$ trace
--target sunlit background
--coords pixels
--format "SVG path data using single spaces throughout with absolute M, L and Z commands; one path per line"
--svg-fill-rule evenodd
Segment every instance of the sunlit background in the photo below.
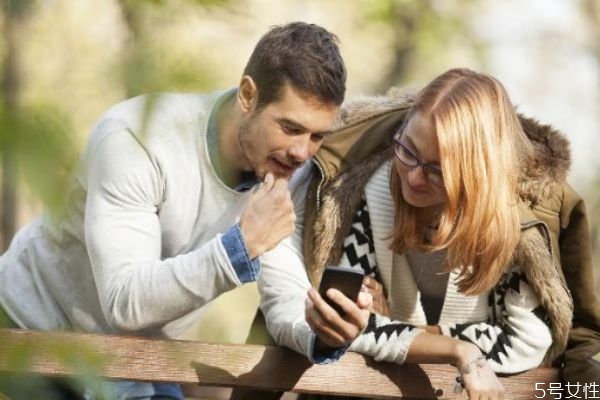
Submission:
M 256 0 L 2 0 L 0 96 L 0 245 L 5 249 L 16 229 L 41 212 L 43 207 L 56 208 L 65 192 L 66 179 L 96 118 L 111 105 L 126 98 L 150 91 L 208 91 L 235 86 L 256 41 L 272 25 L 298 20 L 320 24 L 338 35 L 348 71 L 348 97 L 381 94 L 394 85 L 419 87 L 450 67 L 462 66 L 492 74 L 504 83 L 520 111 L 561 130 L 571 140 L 573 164 L 569 180 L 589 204 L 596 259 L 599 255 L 600 196 L 597 188 L 600 181 L 600 143 L 598 139 L 600 96 L 600 2 L 595 0 L 286 0 L 278 1 Z M 211 341 L 243 342 L 258 301 L 255 286 L 249 286 L 220 298 L 206 314 L 203 322 L 188 333 L 187 338 Z

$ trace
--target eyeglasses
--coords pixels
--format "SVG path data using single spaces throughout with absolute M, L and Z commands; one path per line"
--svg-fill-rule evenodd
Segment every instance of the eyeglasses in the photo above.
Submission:
M 395 153 L 400 162 L 411 169 L 419 167 L 422 167 L 425 178 L 426 177 L 427 181 L 438 187 L 443 188 L 444 184 L 443 174 L 441 169 L 431 163 L 425 163 L 418 159 L 414 153 L 400 141 L 401 134 L 398 133 L 393 137 Z

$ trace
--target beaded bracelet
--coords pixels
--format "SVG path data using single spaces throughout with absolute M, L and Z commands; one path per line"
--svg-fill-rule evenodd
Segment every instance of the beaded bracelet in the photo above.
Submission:
M 463 367 L 459 369 L 454 388 L 454 393 L 458 394 L 463 391 L 464 387 L 463 375 L 468 374 L 472 372 L 472 366 L 474 365 L 478 370 L 484 368 L 486 364 L 485 365 L 486 358 L 484 354 L 480 354 L 477 358 L 465 364 Z

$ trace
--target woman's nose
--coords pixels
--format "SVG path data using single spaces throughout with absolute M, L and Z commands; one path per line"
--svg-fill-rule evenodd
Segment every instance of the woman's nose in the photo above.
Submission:
M 411 168 L 408 172 L 408 179 L 411 186 L 423 186 L 427 184 L 427 181 L 425 176 L 424 171 L 422 166 L 418 166 Z

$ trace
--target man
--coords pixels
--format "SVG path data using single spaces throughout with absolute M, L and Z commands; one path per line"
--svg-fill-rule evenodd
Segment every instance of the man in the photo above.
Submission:
M 344 96 L 346 74 L 335 36 L 319 26 L 299 22 L 273 28 L 256 44 L 237 89 L 207 94 L 162 94 L 155 97 L 141 96 L 114 106 L 101 118 L 93 130 L 73 182 L 64 216 L 39 218 L 17 233 L 8 251 L 0 259 L 0 306 L 12 326 L 29 329 L 122 333 L 175 339 L 199 317 L 201 307 L 222 293 L 257 279 L 260 269 L 260 256 L 294 232 L 295 214 L 290 192 L 303 181 L 310 160 L 331 128 Z M 108 386 L 117 398 L 184 398 L 178 386 L 118 381 Z

